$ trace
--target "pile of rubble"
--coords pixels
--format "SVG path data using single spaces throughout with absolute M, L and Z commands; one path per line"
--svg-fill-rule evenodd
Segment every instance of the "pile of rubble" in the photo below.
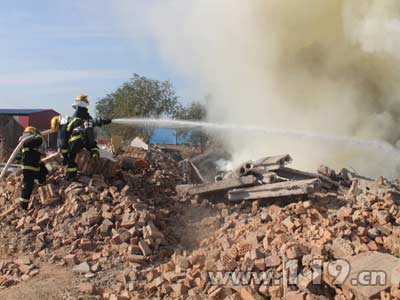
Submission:
M 75 272 L 84 274 L 88 278 L 95 276 L 96 272 L 112 267 L 121 262 L 141 268 L 150 262 L 171 254 L 165 237 L 161 230 L 165 227 L 164 219 L 170 212 L 166 209 L 158 209 L 154 207 L 174 193 L 175 185 L 179 182 L 174 168 L 159 168 L 164 165 L 170 166 L 174 163 L 157 150 L 145 151 L 153 156 L 153 160 L 133 159 L 134 166 L 128 170 L 121 171 L 119 162 L 105 159 L 98 161 L 90 160 L 90 154 L 84 151 L 77 159 L 79 169 L 83 171 L 76 182 L 70 183 L 65 181 L 62 168 L 54 169 L 46 185 L 39 187 L 32 197 L 31 209 L 27 214 L 17 209 L 22 177 L 18 172 L 10 175 L 0 188 L 1 222 L 1 231 L 5 241 L 15 233 L 15 237 L 10 239 L 4 252 L 13 253 L 28 253 L 35 259 L 47 259 L 51 261 L 63 260 Z M 16 265 L 12 262 L 1 262 L 0 267 L 0 286 L 5 287 L 36 275 L 39 271 L 29 264 Z M 146 168 L 137 168 L 136 165 L 146 163 Z M 166 208 L 170 204 L 166 203 L 162 206 Z M 130 158 L 129 151 L 125 158 Z
M 140 148 L 128 147 L 125 152 L 117 157 L 119 164 L 124 176 L 130 176 L 130 180 L 135 181 L 135 178 L 140 178 L 149 174 L 153 175 L 152 183 L 156 184 L 158 187 L 163 189 L 164 193 L 167 188 L 170 195 L 175 193 L 175 187 L 177 183 L 182 182 L 182 174 L 178 164 L 178 160 L 168 152 L 164 151 L 157 147 L 153 147 L 150 151 Z M 146 188 L 145 186 L 141 186 L 141 188 Z M 152 185 L 148 186 L 152 189 Z M 135 175 L 133 177 L 129 175 Z
M 176 251 L 169 262 L 142 272 L 142 284 L 138 287 L 137 297 L 164 299 L 242 299 L 246 300 L 263 299 L 383 299 L 399 298 L 400 294 L 400 250 L 400 214 L 395 186 L 380 178 L 374 181 L 359 178 L 353 180 L 351 187 L 345 194 L 316 192 L 308 200 L 289 204 L 283 207 L 274 204 L 261 208 L 262 201 L 256 201 L 250 206 L 245 203 L 234 205 L 217 204 L 216 208 L 220 214 L 205 223 L 210 229 L 216 228 L 209 237 L 201 242 L 199 248 L 190 253 L 183 251 Z M 357 275 L 369 272 L 379 271 L 386 275 L 382 282 L 368 284 L 358 281 Z M 337 266 L 343 268 L 343 263 L 348 264 L 348 269 L 343 269 L 342 278 L 338 278 Z M 205 204 L 194 199 L 192 205 L 203 205 Z M 267 279 L 262 285 L 257 278 Z M 228 279 L 241 278 L 238 283 Z M 295 271 L 295 277 L 291 278 L 291 271 Z
M 220 174 L 216 177 L 214 182 L 202 182 L 202 184 L 190 184 L 178 186 L 177 191 L 182 195 L 186 194 L 191 196 L 198 195 L 206 197 L 212 195 L 222 196 L 231 201 L 255 200 L 260 199 L 307 196 L 321 189 L 328 190 L 337 190 L 339 183 L 324 174 L 315 174 L 286 167 L 293 159 L 288 155 L 281 155 L 279 156 L 267 157 L 255 162 L 248 162 L 244 164 L 237 169 L 228 173 Z
M 25 281 L 39 273 L 39 269 L 32 262 L 29 256 L 21 256 L 20 258 L 13 260 L 0 261 L 0 287 L 8 287 L 13 285 L 21 281 Z
M 83 172 L 76 183 L 64 182 L 61 168 L 53 172 L 46 185 L 38 189 L 33 198 L 32 209 L 26 214 L 16 209 L 22 177 L 17 173 L 9 176 L 0 191 L 0 241 L 6 241 L 8 254 L 18 253 L 13 260 L 0 261 L 0 287 L 6 287 L 28 279 L 38 273 L 41 261 L 67 265 L 80 279 L 79 290 L 83 299 L 127 300 L 132 299 L 223 299 L 228 300 L 289 299 L 293 300 L 318 299 L 387 299 L 400 298 L 400 235 L 399 184 L 381 178 L 371 180 L 344 169 L 337 174 L 328 167 L 321 167 L 316 174 L 295 170 L 286 166 L 292 159 L 287 155 L 268 157 L 258 161 L 245 163 L 241 168 L 218 176 L 214 182 L 206 182 L 193 162 L 187 160 L 180 162 L 170 155 L 156 148 L 148 150 L 131 147 L 114 160 L 93 162 L 85 152 L 77 159 Z M 183 237 L 176 236 L 184 231 L 173 231 L 188 224 L 178 222 L 188 211 L 199 216 L 203 210 L 214 212 L 204 217 Z M 378 271 L 385 280 L 374 284 L 359 281 L 361 273 Z M 197 242 L 194 247 L 188 247 L 181 241 L 191 238 Z

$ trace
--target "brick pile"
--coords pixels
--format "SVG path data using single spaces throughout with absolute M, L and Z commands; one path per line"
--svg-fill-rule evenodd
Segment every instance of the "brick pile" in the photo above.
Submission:
M 400 217 L 398 185 L 382 178 L 372 181 L 361 178 L 346 178 L 346 185 L 338 187 L 338 192 L 315 192 L 306 199 L 265 204 L 261 201 L 234 203 L 214 203 L 195 197 L 182 202 L 174 193 L 175 185 L 181 183 L 178 162 L 159 150 L 129 149 L 126 155 L 118 156 L 118 167 L 111 177 L 100 174 L 80 175 L 79 182 L 71 183 L 63 182 L 61 169 L 51 176 L 48 183 L 34 193 L 32 210 L 25 214 L 15 209 L 20 189 L 21 177 L 18 173 L 10 175 L 0 188 L 0 224 L 1 240 L 7 239 L 7 251 L 16 257 L 12 260 L 0 261 L 0 287 L 7 287 L 32 277 L 40 271 L 37 267 L 42 260 L 67 266 L 81 281 L 79 289 L 83 299 L 125 300 L 132 299 L 216 299 L 227 300 L 290 299 L 294 300 L 317 299 L 394 299 L 400 296 L 400 280 L 395 284 L 391 281 L 374 289 L 334 282 L 324 266 L 340 259 L 358 262 L 358 268 L 365 269 L 374 260 L 384 269 L 392 271 L 400 254 Z M 180 243 L 185 237 L 171 237 L 171 226 L 178 215 L 189 209 L 200 212 L 204 208 L 213 209 L 216 215 L 203 218 L 194 231 L 189 233 L 195 241 L 202 231 L 207 231 L 206 237 L 198 241 L 195 247 L 189 249 Z M 214 283 L 209 273 L 234 272 L 272 273 L 272 284 L 260 285 L 253 277 L 243 284 Z M 290 268 L 295 262 L 298 267 L 295 282 L 287 282 Z M 323 271 L 315 278 L 316 261 L 320 262 Z M 325 174 L 336 181 L 332 171 Z M 318 278 L 321 284 L 314 283 Z
M 22 256 L 14 260 L 10 260 L 0 261 L 0 287 L 8 287 L 13 285 L 21 281 L 25 281 L 31 278 L 39 273 L 39 269 L 35 265 L 28 256 Z
M 173 195 L 179 174 L 172 172 L 178 167 L 170 168 L 172 171 L 160 169 L 160 165 L 165 164 L 162 160 L 167 158 L 155 154 L 153 160 L 147 162 L 149 166 L 145 170 L 134 168 L 127 171 L 119 170 L 118 164 L 102 159 L 95 163 L 84 153 L 79 156 L 78 161 L 84 170 L 76 182 L 71 183 L 64 181 L 62 167 L 52 173 L 46 185 L 36 188 L 31 199 L 33 209 L 26 213 L 18 209 L 18 199 L 20 194 L 22 177 L 19 173 L 11 174 L 0 187 L 1 223 L 0 227 L 7 249 L 2 249 L 11 254 L 22 253 L 28 254 L 36 261 L 44 260 L 63 262 L 78 274 L 82 274 L 87 278 L 95 277 L 95 273 L 125 262 L 125 267 L 141 269 L 152 261 L 170 254 L 167 241 L 161 230 L 165 227 L 164 220 L 169 213 L 168 209 L 156 209 L 155 205 L 163 202 Z M 10 286 L 35 275 L 39 270 L 33 267 L 0 260 L 0 287 Z M 95 164 L 108 167 L 101 171 Z M 172 165 L 174 161 L 168 160 L 167 164 Z
M 176 184 L 183 182 L 181 171 L 176 159 L 170 154 L 157 147 L 153 147 L 148 151 L 141 148 L 132 147 L 128 147 L 125 152 L 117 156 L 117 159 L 121 168 L 124 172 L 124 176 L 131 176 L 132 179 L 142 176 L 147 176 L 147 174 L 152 174 L 152 181 L 151 183 L 156 185 L 163 190 L 167 189 L 169 194 L 174 194 Z
M 242 299 L 246 300 L 263 299 L 359 299 L 353 295 L 367 293 L 366 299 L 393 299 L 399 295 L 400 288 L 398 280 L 396 285 L 390 286 L 391 281 L 384 286 L 378 286 L 378 291 L 364 291 L 365 287 L 349 286 L 344 283 L 336 284 L 332 283 L 332 276 L 325 268 L 320 274 L 320 284 L 314 284 L 316 261 L 322 267 L 339 259 L 346 259 L 350 262 L 365 254 L 374 256 L 377 252 L 389 254 L 378 258 L 379 269 L 399 267 L 400 263 L 396 257 L 400 255 L 400 213 L 393 187 L 385 185 L 382 178 L 369 183 L 373 188 L 362 189 L 359 181 L 355 180 L 350 190 L 346 194 L 326 193 L 316 193 L 309 200 L 280 206 L 274 204 L 262 208 L 256 200 L 249 208 L 245 203 L 234 205 L 219 205 L 219 215 L 212 220 L 221 226 L 200 243 L 199 247 L 190 253 L 178 250 L 172 256 L 170 261 L 155 268 L 142 271 L 141 281 L 135 280 L 139 285 L 134 293 L 134 299 L 148 298 L 167 299 Z M 254 279 L 241 286 L 212 283 L 209 272 L 241 272 L 259 273 L 269 271 L 277 281 L 267 286 L 257 284 Z M 299 268 L 295 283 L 285 284 L 283 279 L 287 275 L 283 268 L 283 261 L 292 263 L 296 261 Z M 358 267 L 362 270 L 367 270 L 374 258 L 370 258 Z

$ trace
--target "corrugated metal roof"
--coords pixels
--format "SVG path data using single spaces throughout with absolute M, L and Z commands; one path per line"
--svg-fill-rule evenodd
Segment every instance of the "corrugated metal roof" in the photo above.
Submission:
M 0 109 L 0 115 L 29 115 L 31 114 L 40 112 L 48 110 L 49 109 Z

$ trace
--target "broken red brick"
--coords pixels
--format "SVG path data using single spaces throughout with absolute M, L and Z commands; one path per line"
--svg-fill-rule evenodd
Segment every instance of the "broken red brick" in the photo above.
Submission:
M 79 261 L 76 255 L 72 254 L 70 254 L 64 257 L 64 261 L 66 262 L 68 266 L 72 267 L 79 263 Z
M 152 252 L 151 250 L 147 244 L 144 240 L 140 240 L 138 246 L 139 244 L 139 247 L 141 251 L 144 256 L 149 256 L 153 253 Z
M 279 256 L 275 255 L 272 255 L 265 258 L 265 264 L 267 268 L 276 267 L 280 266 L 281 264 L 281 258 Z
M 91 295 L 95 294 L 95 289 L 94 285 L 90 284 L 80 284 L 79 287 L 79 291 L 82 293 L 89 294 Z
M 293 259 L 300 258 L 303 254 L 299 246 L 295 245 L 286 250 L 286 254 L 288 258 L 289 259 Z

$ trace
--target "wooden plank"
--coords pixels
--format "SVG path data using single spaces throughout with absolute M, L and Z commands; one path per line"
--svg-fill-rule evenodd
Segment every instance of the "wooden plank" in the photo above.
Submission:
M 267 184 L 255 187 L 249 188 L 239 189 L 233 190 L 228 193 L 228 198 L 230 201 L 253 200 L 258 199 L 275 198 L 292 196 L 299 195 L 305 195 L 318 189 L 322 182 L 318 179 L 312 179 L 310 180 L 290 181 L 277 183 Z
M 191 169 L 191 174 L 189 174 L 193 177 L 193 181 L 195 181 L 197 183 L 205 183 L 205 180 L 201 174 L 198 168 L 194 165 L 192 161 L 189 160 L 189 165 Z
M 255 176 L 246 176 L 244 177 L 234 178 L 224 179 L 224 180 L 206 184 L 197 185 L 189 189 L 188 192 L 191 195 L 198 195 L 211 193 L 218 192 L 228 191 L 228 190 L 241 187 L 245 187 L 257 185 L 258 182 Z

